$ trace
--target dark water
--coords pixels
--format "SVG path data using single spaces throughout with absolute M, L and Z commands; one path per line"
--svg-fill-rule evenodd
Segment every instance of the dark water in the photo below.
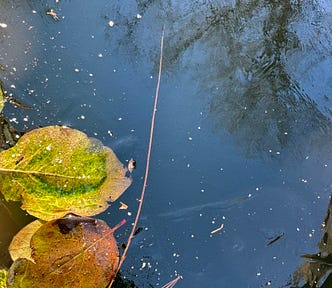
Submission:
M 320 281 L 319 286 L 328 285 L 330 245 L 329 217 L 321 230 L 328 209 L 332 187 L 332 113 L 332 5 L 329 0 L 279 1 L 151 1 L 15 1 L 1 0 L 0 5 L 0 22 L 8 26 L 0 28 L 0 64 L 5 67 L 0 76 L 6 88 L 18 99 L 31 106 L 33 110 L 23 110 L 7 104 L 3 112 L 13 125 L 21 130 L 28 130 L 41 126 L 63 124 L 82 130 L 114 149 L 123 163 L 132 157 L 137 161 L 133 184 L 119 200 L 129 205 L 128 211 L 119 210 L 118 201 L 100 217 L 113 226 L 125 217 L 129 222 L 119 233 L 119 242 L 126 241 L 135 212 L 142 184 L 152 108 L 158 68 L 161 31 L 165 23 L 164 64 L 147 193 L 140 223 L 144 230 L 136 236 L 121 273 L 140 287 L 160 287 L 180 273 L 184 278 L 175 287 L 314 287 L 310 280 Z M 16 224 L 8 225 L 9 221 L 0 219 L 2 234 L 8 238 L 28 220 L 16 211 Z M 319 252 L 323 254 L 310 264 L 300 256 Z M 58 22 L 45 13 L 50 7 L 59 14 Z M 210 233 L 223 224 L 223 229 L 215 234 Z

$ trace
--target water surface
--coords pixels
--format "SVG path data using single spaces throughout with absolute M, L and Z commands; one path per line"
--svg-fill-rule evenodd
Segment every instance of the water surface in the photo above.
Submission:
M 331 129 L 332 65 L 332 6 L 329 1 L 147 1 L 64 1 L 2 1 L 0 5 L 0 23 L 7 23 L 7 28 L 0 28 L 0 64 L 5 67 L 0 76 L 6 88 L 20 100 L 31 106 L 33 110 L 24 110 L 7 105 L 3 112 L 16 128 L 26 131 L 40 126 L 61 124 L 82 130 L 114 149 L 123 163 L 132 157 L 138 162 L 133 177 L 133 184 L 119 200 L 129 205 L 129 211 L 118 210 L 120 203 L 115 203 L 101 217 L 113 226 L 125 217 L 129 222 L 119 233 L 119 242 L 126 241 L 137 205 L 143 177 L 153 100 L 157 77 L 161 31 L 165 24 L 164 64 L 147 193 L 139 226 L 145 228 L 136 237 L 121 272 L 139 287 L 160 287 L 180 273 L 184 278 L 175 287 L 302 287 L 306 281 L 298 269 L 307 262 L 300 255 L 318 253 L 317 245 L 324 233 L 320 228 L 328 209 L 331 191 L 332 139 Z M 58 22 L 45 13 L 50 7 L 60 15 Z M 222 225 L 223 229 L 216 233 L 210 233 Z

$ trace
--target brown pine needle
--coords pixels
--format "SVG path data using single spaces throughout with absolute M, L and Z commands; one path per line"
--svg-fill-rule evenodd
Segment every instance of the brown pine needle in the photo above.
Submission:
M 146 166 L 144 180 L 138 207 L 134 223 L 130 234 L 128 238 L 127 244 L 120 259 L 116 274 L 118 273 L 125 259 L 136 229 L 140 215 L 142 207 L 146 189 L 149 170 L 151 152 L 152 148 L 153 137 L 154 129 L 155 118 L 157 107 L 161 77 L 162 65 L 163 50 L 164 34 L 165 28 L 163 25 L 160 47 L 160 55 L 159 64 L 158 79 L 155 94 L 154 106 L 151 120 L 150 133 L 148 148 L 146 162 Z M 114 282 L 114 278 L 109 284 L 108 288 L 111 288 Z M 167 286 L 164 288 L 170 287 L 174 287 L 172 286 Z

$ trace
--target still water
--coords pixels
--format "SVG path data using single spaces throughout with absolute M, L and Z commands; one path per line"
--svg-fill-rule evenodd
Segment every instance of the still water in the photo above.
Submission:
M 112 1 L 100 0 L 18 1 L 0 0 L 0 63 L 3 68 L 0 75 L 6 89 L 33 109 L 25 110 L 6 103 L 3 114 L 21 132 L 48 125 L 65 125 L 84 131 L 113 149 L 123 163 L 132 157 L 138 161 L 131 186 L 119 200 L 129 205 L 129 210 L 119 210 L 120 204 L 114 202 L 108 211 L 98 216 L 113 226 L 125 217 L 128 224 L 119 230 L 118 242 L 125 242 L 133 221 L 142 184 L 151 116 L 159 62 L 159 48 L 162 26 L 165 25 L 164 61 L 147 193 L 139 226 L 144 229 L 135 238 L 122 269 L 122 275 L 135 283 L 137 287 L 160 287 L 180 274 L 183 278 L 175 287 L 183 287 L 314 287 L 314 281 L 318 281 L 320 287 L 331 287 L 329 256 L 331 252 L 329 205 L 332 188 L 332 71 L 332 5 L 329 0 L 279 1 L 265 0 L 174 1 Z M 10 213 L 1 205 L 1 250 L 5 248 L 11 236 L 31 219 L 14 207 Z M 58 20 L 45 12 L 53 8 Z M 1 266 L 8 265 L 8 261 L 1 260 Z

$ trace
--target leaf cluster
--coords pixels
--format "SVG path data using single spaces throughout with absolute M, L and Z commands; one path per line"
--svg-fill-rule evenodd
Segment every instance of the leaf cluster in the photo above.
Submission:
M 39 219 L 24 227 L 14 238 L 10 246 L 9 251 L 14 262 L 7 273 L 0 271 L 0 288 L 7 287 L 105 287 L 115 276 L 118 267 L 119 255 L 116 243 L 113 234 L 116 228 L 111 229 L 104 221 L 87 217 L 101 213 L 107 209 L 110 201 L 114 201 L 131 185 L 131 178 L 126 176 L 127 170 L 118 159 L 111 149 L 102 145 L 100 141 L 90 138 L 82 132 L 68 127 L 50 126 L 30 131 L 21 137 L 14 147 L 0 153 L 0 191 L 7 201 L 22 201 L 22 209 Z

